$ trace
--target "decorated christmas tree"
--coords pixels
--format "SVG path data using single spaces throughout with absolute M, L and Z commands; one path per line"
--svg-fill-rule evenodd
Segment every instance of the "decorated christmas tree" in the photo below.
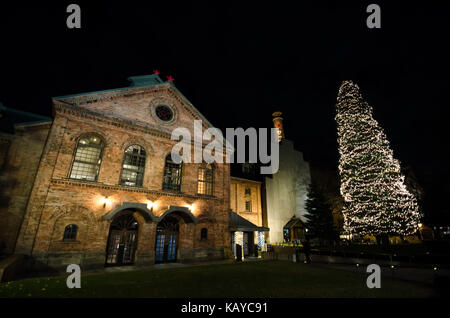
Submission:
M 344 81 L 339 90 L 337 101 L 335 118 L 337 125 L 339 152 L 339 170 L 341 182 L 340 190 L 344 200 L 344 229 L 347 233 L 363 235 L 367 234 L 380 237 L 388 235 L 403 235 L 414 234 L 417 230 L 420 217 L 416 199 L 405 186 L 404 177 L 401 173 L 399 160 L 394 159 L 389 143 L 383 130 L 372 116 L 372 108 L 362 97 L 358 86 L 350 81 Z

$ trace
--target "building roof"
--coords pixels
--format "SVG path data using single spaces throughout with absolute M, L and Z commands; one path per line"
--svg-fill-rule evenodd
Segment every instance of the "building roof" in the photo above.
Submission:
M 171 81 L 164 82 L 157 74 L 153 74 L 149 75 L 131 76 L 126 79 L 131 83 L 128 87 L 117 88 L 97 91 L 87 92 L 82 93 L 59 96 L 52 97 L 52 99 L 58 100 L 63 99 L 83 96 L 87 95 L 91 95 L 104 93 L 130 90 L 139 87 L 146 87 L 155 86 L 163 84 L 170 84 L 185 100 L 189 105 L 193 107 L 208 124 L 212 127 L 214 127 L 198 109 L 179 91 Z
M 296 227 L 304 227 L 304 223 L 299 219 L 301 218 L 293 217 L 286 223 L 286 225 L 282 228 L 286 228 L 290 229 Z
M 0 103 L 0 131 L 6 133 L 10 133 L 10 134 L 14 133 L 14 127 L 18 125 L 30 125 L 48 123 L 52 123 L 52 118 L 23 111 L 17 110 L 18 109 L 9 108 Z
M 149 75 L 144 75 L 128 77 L 128 81 L 130 82 L 130 86 L 126 87 L 97 91 L 81 93 L 68 95 L 52 97 L 53 100 L 60 100 L 71 99 L 84 96 L 90 95 L 101 94 L 105 94 L 117 92 L 130 90 L 142 87 L 147 87 L 170 84 L 173 89 L 184 99 L 186 103 L 190 106 L 200 115 L 201 119 L 207 123 L 210 127 L 214 127 L 202 113 L 186 98 L 186 96 L 179 91 L 173 83 L 172 81 L 164 81 L 156 74 Z M 231 145 L 231 143 L 227 140 L 225 136 L 222 136 L 227 148 L 234 149 Z
M 230 230 L 233 231 L 251 232 L 254 231 L 269 231 L 269 228 L 264 227 L 260 227 L 252 223 L 244 218 L 240 216 L 236 213 L 232 211 L 230 211 Z
M 148 75 L 136 76 L 128 77 L 128 81 L 130 81 L 130 86 L 132 87 L 149 86 L 162 84 L 164 83 L 160 77 L 156 74 L 151 74 L 153 75 Z
M 230 179 L 251 183 L 261 184 L 262 182 L 263 181 L 259 181 L 243 178 L 232 176 L 230 176 Z
M 117 88 L 95 91 L 87 92 L 65 95 L 52 97 L 52 99 L 58 100 L 63 99 L 75 97 L 105 93 L 112 92 L 129 90 L 138 87 L 153 86 L 170 83 L 168 82 L 164 82 L 156 73 L 151 75 L 147 75 L 137 76 L 128 77 L 127 79 L 130 83 L 130 85 L 126 87 Z
M 251 163 L 232 163 L 230 166 L 230 175 L 235 178 L 238 178 L 252 181 L 261 182 L 265 179 L 263 177 L 267 175 L 261 175 L 260 172 L 260 166 L 259 164 Z

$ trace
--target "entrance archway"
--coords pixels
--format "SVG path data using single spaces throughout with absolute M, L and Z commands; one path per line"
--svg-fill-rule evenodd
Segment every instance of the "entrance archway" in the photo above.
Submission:
M 106 255 L 106 266 L 111 266 L 130 265 L 134 264 L 135 254 L 137 243 L 138 227 L 138 223 L 134 217 L 132 211 L 128 211 L 115 217 L 110 226 Z
M 158 223 L 156 231 L 155 258 L 155 263 L 161 263 L 176 262 L 177 260 L 178 243 L 179 237 L 179 220 L 174 216 L 169 216 L 165 217 L 162 221 Z

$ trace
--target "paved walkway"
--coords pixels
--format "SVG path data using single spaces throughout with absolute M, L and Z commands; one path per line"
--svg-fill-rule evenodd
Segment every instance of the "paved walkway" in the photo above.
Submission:
M 436 277 L 450 277 L 450 269 L 442 269 L 430 267 L 431 268 L 421 268 L 399 267 L 381 267 L 381 271 L 382 277 L 388 277 L 408 281 L 428 284 L 432 285 L 434 282 Z M 368 275 L 370 274 L 366 272 L 367 266 L 362 265 L 358 266 L 354 265 L 338 264 L 312 263 L 311 266 L 314 266 L 326 268 L 331 268 L 350 271 L 363 274 Z

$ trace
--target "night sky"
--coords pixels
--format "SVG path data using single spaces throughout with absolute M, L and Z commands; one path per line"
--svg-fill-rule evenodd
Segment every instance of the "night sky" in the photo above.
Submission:
M 449 104 L 449 8 L 409 2 L 358 1 L 353 3 L 312 1 L 234 3 L 222 1 L 222 6 L 212 3 L 139 2 L 123 1 L 117 4 L 95 1 L 74 1 L 51 5 L 40 1 L 30 4 L 0 5 L 1 59 L 0 100 L 5 106 L 51 116 L 51 97 L 128 86 L 127 76 L 151 74 L 157 68 L 163 78 L 168 75 L 174 76 L 177 88 L 218 128 L 235 127 L 272 127 L 271 112 L 278 110 L 284 112 L 285 136 L 293 141 L 315 169 L 337 170 L 338 158 L 334 107 L 339 86 L 343 80 L 351 79 L 359 85 L 365 98 L 374 109 L 374 117 L 384 129 L 394 151 L 403 166 L 410 165 L 426 193 L 426 211 L 437 219 L 448 219 L 450 213 L 447 201 L 450 189 L 448 126 Z M 66 6 L 74 2 L 81 6 L 81 29 L 67 29 L 66 24 Z M 366 25 L 366 6 L 374 2 L 381 6 L 381 29 L 368 29 Z

